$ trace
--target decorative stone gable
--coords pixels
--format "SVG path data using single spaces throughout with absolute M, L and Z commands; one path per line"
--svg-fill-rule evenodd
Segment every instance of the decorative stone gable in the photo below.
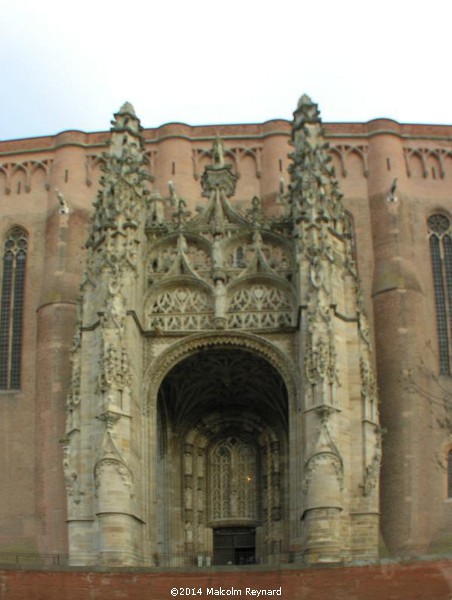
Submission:
M 266 221 L 258 198 L 254 198 L 247 214 L 240 214 L 228 200 L 234 194 L 236 176 L 232 173 L 232 167 L 224 162 L 223 142 L 218 138 L 214 141 L 212 153 L 214 163 L 206 168 L 201 180 L 203 195 L 208 198 L 207 205 L 198 217 L 191 219 L 185 210 L 185 202 L 181 200 L 171 220 L 155 220 L 155 208 L 151 204 L 151 213 L 146 230 L 149 242 L 146 268 L 149 286 L 145 320 L 149 329 L 156 331 L 177 331 L 231 329 L 275 329 L 294 326 L 296 318 L 295 305 L 295 289 L 291 281 L 294 257 L 289 237 L 280 233 L 273 223 Z

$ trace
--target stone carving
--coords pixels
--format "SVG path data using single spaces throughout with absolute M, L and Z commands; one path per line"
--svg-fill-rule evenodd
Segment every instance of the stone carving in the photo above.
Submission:
M 73 364 L 72 374 L 67 397 L 66 407 L 67 419 L 67 431 L 69 432 L 75 429 L 78 429 L 80 424 L 79 421 L 80 417 L 79 412 L 80 398 L 81 368 L 80 364 Z
M 380 459 L 376 387 L 369 350 L 370 343 L 355 261 L 352 222 L 343 206 L 315 104 L 303 96 L 295 115 L 293 162 L 289 187 L 280 181 L 280 201 L 287 202 L 287 213 L 277 218 L 268 217 L 258 196 L 251 200 L 249 210 L 238 210 L 230 200 L 236 187 L 240 155 L 217 138 L 208 154 L 212 159 L 201 180 L 204 208 L 191 216 L 173 181 L 164 200 L 156 190 L 149 196 L 138 123 L 129 104 L 116 117 L 88 243 L 86 282 L 84 288 L 85 321 L 77 336 L 73 361 L 73 379 L 68 397 L 68 432 L 73 432 L 74 455 L 84 467 L 83 475 L 96 480 L 84 515 L 92 511 L 99 535 L 95 542 L 108 548 L 113 536 L 130 549 L 141 546 L 140 521 L 144 529 L 158 517 L 155 547 L 153 532 L 145 547 L 150 551 L 208 555 L 212 522 L 229 525 L 256 523 L 259 549 L 277 554 L 287 542 L 301 548 L 304 523 L 294 524 L 297 510 L 333 507 L 345 525 L 352 507 L 363 502 L 373 516 L 379 512 L 376 497 Z M 64 471 L 73 498 L 82 471 L 68 460 Z M 331 538 L 328 513 L 315 524 Z M 113 531 L 111 513 L 124 515 L 124 525 Z M 351 447 L 362 460 L 357 482 L 354 471 L 357 460 L 349 458 Z M 83 392 L 82 419 L 74 418 Z M 348 347 L 357 361 L 344 356 Z M 134 408 L 142 401 L 141 416 Z M 362 439 L 358 439 L 361 418 Z
M 273 243 L 269 240 L 262 239 L 260 242 L 260 251 L 265 260 L 269 272 L 276 275 L 285 274 L 289 274 L 292 270 L 292 263 L 290 253 L 282 244 Z M 251 272 L 250 266 L 257 263 L 256 255 L 257 251 L 256 244 L 251 241 L 238 240 L 234 245 L 229 244 L 225 253 L 225 264 L 226 268 L 242 271 L 247 268 Z
M 361 391 L 361 395 L 363 402 L 364 418 L 371 420 L 376 420 L 378 415 L 377 406 L 377 386 L 375 376 L 368 357 L 362 354 L 360 358 Z
M 171 236 L 164 245 L 160 245 L 154 249 L 147 260 L 148 267 L 147 271 L 149 284 L 151 284 L 164 278 L 173 275 L 188 275 L 206 280 L 210 280 L 212 265 L 212 261 L 210 253 L 210 244 L 203 243 L 198 240 L 191 239 L 186 236 L 180 235 L 177 241 Z
M 240 165 L 243 159 L 247 157 L 251 157 L 255 165 L 255 175 L 258 180 L 261 176 L 261 161 L 262 147 L 260 146 L 249 147 L 241 146 L 230 146 L 225 151 L 224 146 L 222 151 L 224 162 L 230 162 L 237 177 L 240 177 Z M 211 148 L 204 148 L 200 149 L 194 149 L 192 153 L 193 169 L 193 176 L 196 180 L 200 178 L 200 165 L 206 157 L 214 159 L 214 150 Z
M 103 168 L 105 165 L 105 159 L 104 155 L 88 154 L 85 161 L 85 182 L 88 187 L 92 186 L 93 180 L 93 170 L 99 167 Z
M 125 487 L 129 490 L 130 497 L 133 497 L 135 493 L 134 486 L 134 478 L 131 469 L 127 466 L 112 437 L 111 428 L 107 428 L 104 437 L 101 451 L 102 455 L 94 467 L 94 472 L 96 496 L 99 497 L 99 488 L 104 484 L 108 490 L 110 476 L 112 471 L 118 474 Z
M 325 141 L 317 107 L 306 95 L 300 99 L 298 107 L 294 114 L 294 123 L 293 134 L 295 145 L 295 150 L 291 155 L 293 162 L 289 169 L 291 177 L 290 194 L 291 215 L 296 223 L 305 223 L 313 226 L 307 228 L 307 233 L 316 237 L 321 230 L 330 227 L 336 228 L 341 227 L 345 212 L 342 204 L 337 182 L 334 177 L 334 169 L 330 164 L 331 158 L 328 152 L 329 146 Z
M 81 501 L 81 496 L 84 494 L 81 490 L 77 471 L 72 467 L 72 456 L 71 441 L 69 437 L 65 437 L 62 441 L 63 445 L 63 470 L 67 493 L 68 496 L 74 504 L 79 504 Z
M 288 327 L 294 324 L 293 294 L 288 284 L 292 263 L 289 244 L 277 234 L 266 229 L 265 220 L 260 201 L 257 197 L 253 198 L 247 217 L 241 215 L 230 205 L 228 199 L 235 187 L 235 177 L 225 159 L 226 153 L 221 139 L 216 138 L 212 152 L 213 164 L 206 168 L 202 180 L 203 194 L 209 198 L 206 209 L 192 220 L 182 219 L 178 213 L 173 214 L 173 222 L 160 231 L 154 230 L 151 237 L 157 241 L 151 250 L 148 261 L 148 280 L 152 286 L 164 280 L 168 283 L 163 291 L 156 289 L 157 295 L 148 316 L 148 325 L 158 332 L 208 329 L 243 328 L 252 329 Z M 171 279 L 182 276 L 196 280 L 204 279 L 211 289 L 200 292 L 196 286 L 169 285 Z M 235 279 L 266 274 L 268 281 L 236 287 L 230 287 Z
M 213 317 L 212 300 L 205 291 L 198 289 L 194 289 L 187 286 L 180 286 L 182 287 L 165 290 L 158 295 L 153 302 L 148 319 L 148 327 L 163 331 L 171 331 L 196 330 L 212 328 L 213 324 Z
M 108 481 L 110 477 L 110 470 L 114 471 L 119 475 L 125 486 L 130 487 L 130 495 L 133 496 L 133 478 L 130 469 L 122 462 L 112 458 L 104 458 L 96 465 L 95 474 L 95 480 L 96 494 L 98 497 L 99 491 L 98 491 L 102 484 L 108 485 Z
M 120 288 L 112 285 L 109 289 L 106 300 L 105 310 L 101 316 L 101 324 L 104 331 L 109 331 L 113 334 L 115 334 L 122 339 L 124 335 L 125 317 L 125 298 Z M 113 280 L 116 284 L 117 280 Z
M 130 380 L 131 376 L 127 352 L 125 348 L 117 348 L 113 343 L 107 343 L 101 360 L 99 364 L 98 391 L 103 392 L 113 389 L 123 390 L 125 387 L 130 385 Z
M 286 327 L 292 325 L 294 321 L 293 312 L 291 302 L 286 293 L 281 290 L 267 284 L 261 283 L 257 283 L 250 286 L 240 288 L 235 292 L 230 301 L 228 311 L 228 327 L 232 329 L 237 328 L 243 328 L 247 329 L 258 328 L 277 328 Z
M 320 422 L 317 439 L 312 452 L 305 464 L 304 469 L 304 474 L 303 491 L 307 494 L 311 483 L 316 474 L 317 469 L 321 465 L 331 465 L 334 471 L 340 491 L 344 490 L 343 489 L 344 467 L 342 458 L 337 447 L 332 438 L 329 427 L 329 421 L 331 416 L 334 412 L 334 408 L 327 406 L 319 406 L 318 410 Z
M 136 246 L 140 243 L 135 233 L 142 223 L 141 213 L 149 201 L 149 193 L 146 186 L 150 178 L 144 166 L 145 160 L 139 122 L 135 116 L 129 113 L 129 105 L 124 105 L 116 115 L 113 124 L 109 153 L 104 154 L 103 175 L 101 179 L 101 187 L 94 205 L 95 209 L 87 243 L 88 253 L 92 256 L 86 268 L 91 271 L 86 278 L 94 282 L 104 269 L 110 270 L 113 276 L 118 277 L 128 269 L 136 269 Z
M 307 462 L 304 468 L 303 493 L 307 494 L 312 481 L 314 478 L 320 466 L 332 466 L 340 489 L 341 491 L 343 487 L 343 464 L 340 456 L 332 452 L 322 452 L 311 457 Z
M 363 496 L 369 496 L 377 486 L 379 480 L 382 452 L 382 440 L 383 432 L 382 428 L 375 424 L 374 445 L 374 452 L 370 464 L 366 465 L 365 464 L 363 484 L 361 485 Z
M 256 464 L 256 450 L 236 437 L 231 437 L 223 441 L 213 449 L 210 460 L 212 472 L 211 487 L 212 491 L 211 514 L 212 519 L 217 520 L 236 518 L 257 519 L 256 488 L 255 473 L 257 473 Z

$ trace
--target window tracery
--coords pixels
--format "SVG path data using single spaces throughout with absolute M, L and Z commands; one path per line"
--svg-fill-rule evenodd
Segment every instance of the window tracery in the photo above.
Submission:
M 257 519 L 256 493 L 256 484 L 257 464 L 256 449 L 251 445 L 235 437 L 229 437 L 217 445 L 213 450 L 211 456 L 211 511 L 213 520 L 232 519 Z
M 25 272 L 27 253 L 27 235 L 21 228 L 15 227 L 7 233 L 3 248 L 3 271 L 0 319 L 0 389 L 19 389 L 21 381 L 22 331 L 23 323 L 23 312 Z
M 450 219 L 442 214 L 434 214 L 428 220 L 428 224 L 432 270 L 435 296 L 437 329 L 439 349 L 439 363 L 440 373 L 444 375 L 450 375 L 451 371 L 450 362 L 450 339 L 452 319 L 452 236 Z

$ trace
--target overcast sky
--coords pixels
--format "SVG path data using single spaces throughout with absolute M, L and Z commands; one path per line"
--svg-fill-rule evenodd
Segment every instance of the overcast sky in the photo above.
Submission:
M 448 0 L 411 1 L 381 0 L 373 3 L 355 0 L 216 0 L 120 0 L 13 0 L 2 0 L 0 14 L 0 140 L 54 134 L 67 129 L 108 130 L 111 116 L 125 100 L 132 102 L 144 127 L 155 127 L 174 120 L 192 124 L 260 122 L 274 118 L 291 119 L 299 96 L 306 91 L 319 105 L 324 121 L 366 121 L 383 115 L 402 122 L 452 124 L 452 2 Z

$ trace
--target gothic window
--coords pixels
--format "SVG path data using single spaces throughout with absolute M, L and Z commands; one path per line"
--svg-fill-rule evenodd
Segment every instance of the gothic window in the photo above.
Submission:
M 448 498 L 452 498 L 452 449 L 448 451 L 447 462 L 447 472 L 448 492 Z
M 0 389 L 20 389 L 21 379 L 22 335 L 24 290 L 27 249 L 27 235 L 21 228 L 15 227 L 7 233 L 3 248 L 3 268 L 1 294 L 0 325 Z
M 439 348 L 440 373 L 447 375 L 451 374 L 450 355 L 450 339 L 452 319 L 452 232 L 449 218 L 441 214 L 434 214 L 428 220 L 431 258 L 435 296 L 437 328 Z
M 213 519 L 257 519 L 256 493 L 257 459 L 255 447 L 235 437 L 231 437 L 224 440 L 213 449 L 210 462 L 211 470 L 211 511 Z

